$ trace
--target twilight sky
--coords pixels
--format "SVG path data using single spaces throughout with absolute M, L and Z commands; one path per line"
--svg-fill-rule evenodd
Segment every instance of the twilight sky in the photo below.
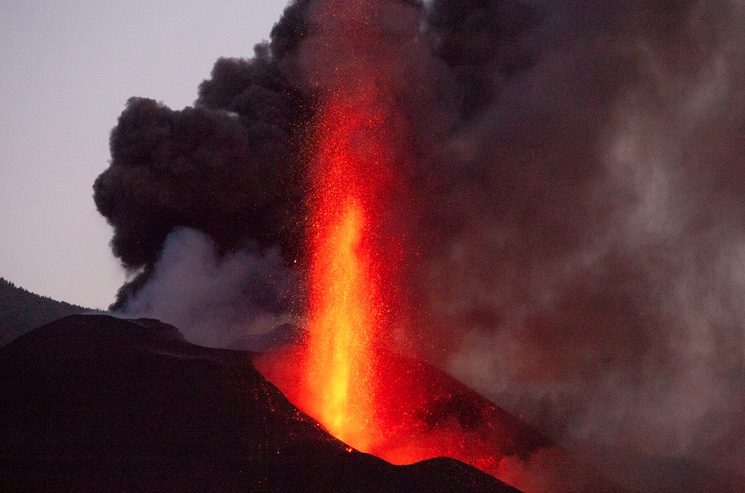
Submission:
M 91 196 L 93 180 L 108 166 L 108 135 L 129 96 L 143 96 L 161 101 L 175 109 L 188 105 L 196 98 L 197 85 L 208 76 L 217 57 L 250 57 L 254 43 L 266 38 L 287 2 L 283 0 L 221 1 L 179 0 L 98 2 L 78 0 L 65 2 L 0 0 L 0 187 L 0 276 L 32 291 L 66 301 L 97 308 L 107 307 L 125 276 L 109 249 L 110 228 L 96 210 Z

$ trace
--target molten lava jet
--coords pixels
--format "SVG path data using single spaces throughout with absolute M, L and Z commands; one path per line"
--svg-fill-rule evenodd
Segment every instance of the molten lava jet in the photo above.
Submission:
M 440 456 L 454 457 L 502 479 L 513 479 L 502 463 L 504 456 L 525 455 L 549 443 L 542 436 L 463 385 L 430 366 L 396 354 L 390 347 L 393 316 L 403 298 L 395 286 L 404 241 L 386 229 L 386 196 L 396 190 L 395 165 L 388 150 L 393 136 L 389 125 L 392 113 L 381 103 L 387 100 L 380 83 L 357 83 L 354 91 L 334 92 L 322 101 L 314 128 L 310 207 L 309 248 L 311 253 L 309 311 L 306 334 L 301 344 L 258 358 L 255 363 L 265 376 L 280 388 L 295 405 L 314 418 L 333 435 L 357 450 L 368 452 L 396 464 L 408 464 Z
M 308 324 L 305 338 L 299 345 L 257 358 L 256 364 L 263 374 L 283 391 L 292 402 L 349 446 L 401 465 L 441 456 L 454 457 L 496 476 L 510 477 L 501 462 L 504 457 L 516 454 L 525 456 L 547 443 L 544 438 L 466 387 L 430 366 L 395 354 L 391 344 L 394 321 L 405 308 L 406 293 L 399 290 L 404 248 L 403 225 L 393 223 L 397 213 L 391 213 L 391 196 L 405 196 L 404 178 L 395 173 L 408 153 L 406 123 L 396 112 L 395 82 L 385 74 L 386 51 L 378 48 L 389 41 L 374 25 L 378 2 L 326 1 L 331 28 L 316 34 L 324 51 L 343 46 L 351 52 L 344 65 L 319 71 L 321 91 L 312 130 L 308 239 L 310 255 Z
M 371 446 L 375 436 L 375 334 L 382 324 L 382 302 L 379 296 L 379 279 L 373 247 L 376 186 L 374 177 L 384 174 L 385 159 L 379 147 L 368 141 L 364 147 L 355 148 L 355 139 L 369 132 L 374 132 L 377 121 L 374 114 L 369 115 L 358 110 L 370 103 L 357 98 L 353 99 L 334 99 L 327 104 L 318 126 L 317 151 L 313 180 L 314 194 L 311 202 L 312 218 L 310 236 L 311 259 L 308 340 L 303 362 L 303 386 L 307 390 L 302 401 L 306 409 L 334 435 L 358 449 L 365 450 Z

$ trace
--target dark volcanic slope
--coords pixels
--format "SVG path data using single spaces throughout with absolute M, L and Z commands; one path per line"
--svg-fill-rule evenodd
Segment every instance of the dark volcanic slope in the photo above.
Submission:
M 42 325 L 53 321 L 65 316 L 91 310 L 86 308 L 58 301 L 29 292 L 0 277 L 0 347 L 22 334 Z
M 85 316 L 69 316 L 22 336 L 0 350 L 0 490 L 123 490 L 382 491 L 517 491 L 464 464 L 448 459 L 438 459 L 400 468 L 368 455 L 350 451 L 291 404 L 251 366 L 249 353 L 201 348 L 185 342 L 175 328 L 150 320 L 122 320 L 101 315 Z

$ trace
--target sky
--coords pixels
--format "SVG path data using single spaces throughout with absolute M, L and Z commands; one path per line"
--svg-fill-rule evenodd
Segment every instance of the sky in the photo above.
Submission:
M 149 97 L 178 110 L 196 100 L 198 83 L 209 76 L 213 63 L 220 57 L 249 57 L 254 44 L 266 38 L 287 2 L 283 0 L 222 1 L 212 2 L 195 0 L 163 1 L 22 1 L 0 0 L 0 185 L 0 276 L 33 292 L 92 308 L 108 307 L 126 275 L 109 250 L 111 229 L 97 212 L 92 199 L 92 182 L 109 165 L 108 136 L 129 96 Z

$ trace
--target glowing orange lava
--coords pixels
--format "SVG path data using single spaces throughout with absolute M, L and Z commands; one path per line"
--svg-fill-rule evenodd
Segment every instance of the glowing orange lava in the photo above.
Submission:
M 366 113 L 363 108 L 369 107 L 366 94 L 359 94 L 352 98 L 337 97 L 327 103 L 317 126 L 316 155 L 314 166 L 310 241 L 311 257 L 308 337 L 303 362 L 303 387 L 302 406 L 335 436 L 360 450 L 370 450 L 378 433 L 375 416 L 376 376 L 375 361 L 376 333 L 385 323 L 382 317 L 385 310 L 377 283 L 380 278 L 374 253 L 376 199 L 382 178 L 387 174 L 379 143 L 368 137 L 376 133 L 379 121 L 374 112 Z
M 306 357 L 306 387 L 317 390 L 314 402 L 305 403 L 315 410 L 317 419 L 333 434 L 343 440 L 363 448 L 367 445 L 365 435 L 373 419 L 370 401 L 356 399 L 360 392 L 367 393 L 372 392 L 371 370 L 369 360 L 371 334 L 374 329 L 374 320 L 369 308 L 372 304 L 368 275 L 369 262 L 360 250 L 360 242 L 364 225 L 364 213 L 359 203 L 351 198 L 343 204 L 338 217 L 323 228 L 327 234 L 319 235 L 312 276 L 314 280 L 311 299 L 310 335 Z
M 308 245 L 310 253 L 308 326 L 302 342 L 254 360 L 260 371 L 286 394 L 289 400 L 352 448 L 376 455 L 395 464 L 407 464 L 443 455 L 459 459 L 497 477 L 513 479 L 514 474 L 503 460 L 506 456 L 529 453 L 545 444 L 545 440 L 514 418 L 448 376 L 427 365 L 391 352 L 392 318 L 402 300 L 397 284 L 403 239 L 392 231 L 387 201 L 396 190 L 395 164 L 389 151 L 396 132 L 390 128 L 392 117 L 380 84 L 360 82 L 352 90 L 330 93 L 320 106 L 314 130 Z
M 302 343 L 256 359 L 256 366 L 296 405 L 349 446 L 401 465 L 443 455 L 459 458 L 495 475 L 500 469 L 501 458 L 519 448 L 513 442 L 517 427 L 500 410 L 434 369 L 391 352 L 393 321 L 406 314 L 406 280 L 402 278 L 406 227 L 407 176 L 399 171 L 409 169 L 412 149 L 407 117 L 400 111 L 394 56 L 403 24 L 389 24 L 391 31 L 378 27 L 390 21 L 397 3 L 360 0 L 325 0 L 315 13 L 316 28 L 306 55 L 316 62 L 309 76 L 319 89 L 311 142 L 308 248 L 310 254 L 308 323 Z

